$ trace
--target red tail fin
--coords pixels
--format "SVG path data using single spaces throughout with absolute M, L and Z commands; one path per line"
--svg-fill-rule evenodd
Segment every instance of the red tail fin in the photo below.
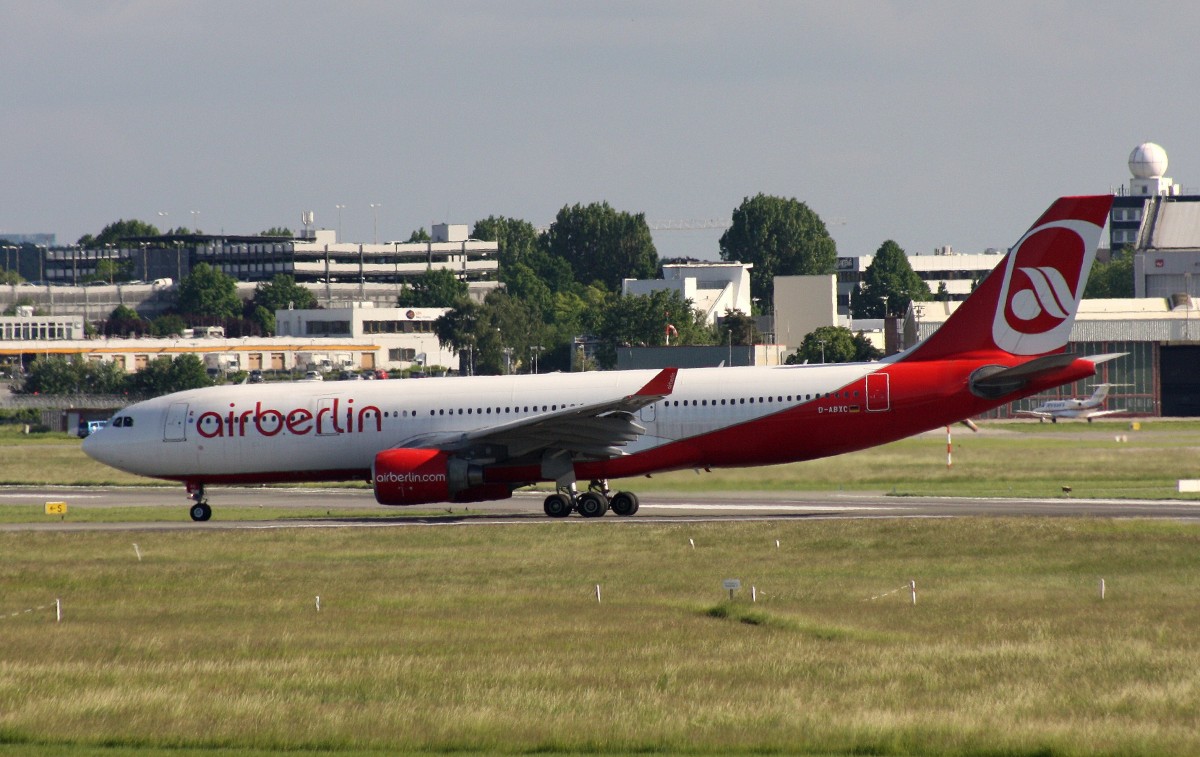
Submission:
M 1017 355 L 1041 355 L 1056 352 L 1065 347 L 1113 199 L 1110 195 L 1059 198 L 1011 249 L 1008 255 L 935 333 L 915 348 L 905 359 L 918 362 L 999 351 Z

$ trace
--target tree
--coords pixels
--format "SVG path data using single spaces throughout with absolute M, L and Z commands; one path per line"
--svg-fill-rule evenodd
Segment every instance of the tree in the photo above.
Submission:
M 738 310 L 727 310 L 724 315 L 721 326 L 722 342 L 738 346 L 750 346 L 758 343 L 761 339 L 761 335 L 758 329 L 754 318 Z
M 822 326 L 806 335 L 800 347 L 786 359 L 786 364 L 804 364 L 859 362 L 879 359 L 884 354 L 872 345 L 861 332 L 854 334 L 846 327 L 834 326 Z
M 950 302 L 950 296 L 945 280 L 939 281 L 935 299 L 940 302 Z
M 256 286 L 254 294 L 247 308 L 250 312 L 250 320 L 258 323 L 264 333 L 271 334 L 276 330 L 275 311 L 290 309 L 310 309 L 316 307 L 316 299 L 309 289 L 296 283 L 292 276 L 285 274 L 277 274 L 268 282 L 261 282 Z
M 468 374 L 474 374 L 474 353 L 478 343 L 478 333 L 477 329 L 480 319 L 481 306 L 472 300 L 465 300 L 456 307 L 443 314 L 434 322 L 434 330 L 442 347 L 448 347 L 460 354 L 460 365 L 465 362 L 461 370 Z M 463 353 L 467 354 L 464 362 Z
M 853 316 L 857 318 L 880 318 L 904 313 L 911 301 L 929 301 L 932 296 L 928 285 L 913 270 L 903 249 L 892 240 L 887 240 L 878 249 L 871 264 L 866 268 L 862 290 L 853 299 Z
M 97 261 L 95 273 L 84 277 L 83 281 L 96 281 L 112 283 L 129 281 L 133 278 L 134 262 L 130 259 L 119 260 L 107 258 Z
M 272 227 L 272 228 L 262 231 L 259 236 L 268 237 L 280 237 L 293 238 L 293 232 L 289 229 L 285 227 Z
M 675 290 L 659 290 L 646 295 L 611 296 L 605 308 L 597 335 L 602 341 L 596 352 L 597 359 L 603 368 L 615 367 L 618 346 L 664 346 L 669 343 L 673 345 L 702 345 L 716 343 L 714 331 L 707 325 L 704 314 L 692 308 L 691 303 Z
M 752 292 L 766 303 L 773 300 L 773 277 L 785 275 L 822 275 L 835 273 L 837 257 L 836 246 L 820 217 L 805 204 L 797 200 L 768 196 L 761 193 L 752 198 L 748 198 L 733 212 L 731 225 L 719 239 L 720 255 L 723 261 L 752 263 L 754 267 L 750 270 Z
M 431 237 L 423 227 L 412 232 L 407 242 L 409 243 L 424 242 L 428 242 L 433 241 Z
M 611 292 L 619 292 L 624 278 L 651 278 L 657 269 L 657 254 L 644 215 L 616 211 L 605 202 L 561 208 L 547 233 L 546 246 L 550 255 L 563 259 L 571 266 L 576 280 L 584 284 L 600 282 Z
M 58 355 L 37 358 L 30 367 L 18 391 L 25 394 L 49 394 L 54 395 L 77 394 L 116 394 L 124 391 L 126 377 L 123 369 L 116 363 L 84 360 L 79 354 L 70 358 Z
M 446 268 L 426 270 L 410 287 L 406 285 L 402 290 L 398 298 L 397 307 L 454 307 L 467 297 L 468 285 L 457 277 L 454 271 Z
M 243 305 L 237 294 L 236 280 L 206 263 L 202 262 L 193 267 L 190 274 L 184 278 L 179 287 L 178 300 L 178 308 L 183 314 L 224 319 L 236 318 L 242 313 Z
M 159 230 L 151 224 L 137 220 L 119 220 L 106 226 L 97 236 L 85 235 L 78 240 L 77 244 L 83 247 L 91 249 L 101 248 L 107 245 L 119 245 L 122 240 L 134 237 L 148 237 L 161 235 Z
M 1085 298 L 1133 298 L 1135 293 L 1133 265 L 1133 250 L 1126 246 L 1114 251 L 1107 263 L 1097 262 L 1093 264 L 1083 296 Z
M 442 345 L 458 351 L 466 372 L 477 374 L 500 374 L 531 369 L 533 348 L 543 346 L 545 326 L 529 305 L 501 291 L 492 291 L 482 305 L 466 299 L 435 322 L 435 330 Z
M 184 354 L 171 358 L 164 356 L 155 359 L 130 377 L 130 389 L 135 393 L 146 396 L 156 396 L 184 390 L 209 386 L 215 382 L 209 378 L 204 364 L 198 356 L 191 354 Z
M 490 216 L 485 219 L 476 221 L 471 235 L 474 239 L 497 242 L 499 254 L 502 261 L 518 261 L 542 249 L 541 239 L 543 235 L 529 222 L 501 216 Z
M 187 324 L 182 317 L 176 314 L 165 314 L 152 320 L 150 326 L 150 332 L 153 336 L 160 337 L 168 337 L 181 335 L 186 328 Z
M 134 309 L 124 305 L 118 305 L 104 323 L 102 331 L 105 336 L 127 336 L 137 334 L 146 334 L 150 329 L 150 323 L 142 318 Z

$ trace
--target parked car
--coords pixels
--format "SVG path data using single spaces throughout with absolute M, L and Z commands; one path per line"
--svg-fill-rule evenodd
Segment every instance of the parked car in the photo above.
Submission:
M 255 384 L 264 383 L 265 379 L 262 371 L 258 369 L 254 369 L 249 372 L 248 379 L 248 383 Z
M 362 380 L 362 376 L 361 376 L 356 372 L 347 370 L 341 372 L 340 376 L 340 380 Z
M 78 428 L 77 433 L 80 438 L 85 438 L 92 433 L 106 427 L 107 420 L 94 420 L 92 421 L 81 421 Z
M 310 370 L 306 372 L 303 381 L 323 381 L 324 379 L 323 375 L 319 372 L 314 370 Z

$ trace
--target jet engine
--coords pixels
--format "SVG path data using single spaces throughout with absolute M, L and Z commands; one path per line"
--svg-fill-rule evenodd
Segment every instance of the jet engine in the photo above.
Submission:
M 441 502 L 472 502 L 511 498 L 511 488 L 503 484 L 484 484 L 482 467 L 453 456 L 442 450 L 431 449 L 397 448 L 382 451 L 376 455 L 372 468 L 372 478 L 376 500 L 383 505 L 410 505 Z

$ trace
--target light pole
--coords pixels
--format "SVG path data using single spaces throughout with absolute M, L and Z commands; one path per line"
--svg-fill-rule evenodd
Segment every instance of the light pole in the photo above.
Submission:
M 378 244 L 377 217 L 377 211 L 382 205 L 378 203 L 372 203 L 368 205 L 373 210 L 373 229 L 374 233 L 373 236 L 374 244 Z
M 192 217 L 193 228 L 192 231 L 197 234 L 199 233 L 198 222 L 198 217 L 200 213 L 198 210 L 191 210 L 190 213 Z
M 821 350 L 821 363 L 824 364 L 825 362 L 825 340 L 817 340 Z
M 342 230 L 342 210 L 346 207 L 343 203 L 334 205 L 338 215 L 337 236 L 336 234 L 335 242 L 340 242 Z

